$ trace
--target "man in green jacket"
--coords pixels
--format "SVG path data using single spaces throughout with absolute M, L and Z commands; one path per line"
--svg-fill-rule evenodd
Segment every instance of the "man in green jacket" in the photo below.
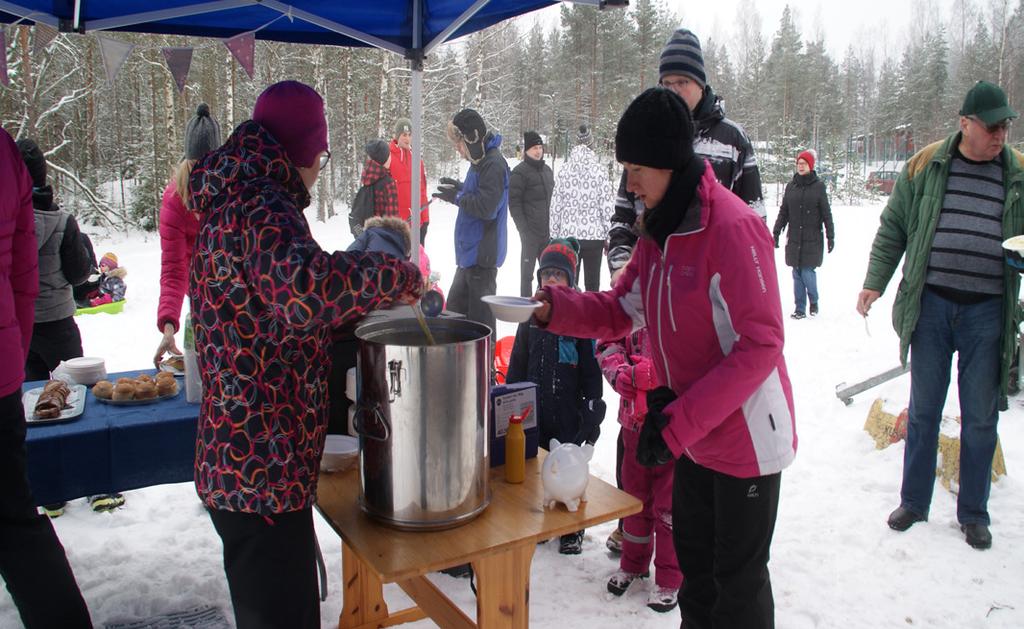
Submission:
M 952 355 L 958 351 L 958 386 L 961 417 L 960 481 L 956 515 L 969 545 L 982 550 L 992 546 L 987 507 L 999 409 L 1005 409 L 1009 369 L 1014 353 L 1020 275 L 1004 263 L 1001 241 L 1024 232 L 1024 156 L 1005 145 L 1010 122 L 1017 117 L 1001 87 L 980 80 L 967 94 L 960 112 L 958 132 L 919 151 L 908 161 L 881 216 L 857 310 L 866 317 L 873 302 L 879 298 L 905 254 L 904 272 L 893 304 L 893 324 L 899 336 L 901 361 L 906 365 L 908 348 L 912 356 L 911 391 L 900 506 L 888 518 L 890 528 L 903 532 L 918 521 L 926 521 L 934 486 L 939 427 L 949 385 Z

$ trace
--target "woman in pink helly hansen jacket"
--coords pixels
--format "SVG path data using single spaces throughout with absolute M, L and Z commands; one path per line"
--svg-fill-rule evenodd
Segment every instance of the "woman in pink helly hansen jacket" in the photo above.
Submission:
M 677 231 L 667 238 L 664 255 L 650 238 L 642 238 L 615 288 L 602 292 L 550 290 L 551 318 L 547 328 L 556 333 L 574 333 L 597 338 L 620 338 L 641 327 L 648 326 L 658 380 L 679 396 L 663 409 L 671 421 L 662 434 L 675 457 L 685 455 L 698 464 L 742 479 L 779 472 L 793 461 L 797 445 L 791 388 L 783 355 L 783 325 L 771 237 L 760 220 L 728 190 L 718 184 L 711 169 L 706 168 L 698 192 L 700 201 Z
M 684 101 L 667 88 L 650 88 L 635 99 L 620 119 L 616 134 L 616 156 L 627 171 L 627 186 L 647 207 L 639 222 L 642 235 L 622 275 L 611 291 L 581 294 L 552 287 L 534 296 L 544 304 L 533 315 L 553 332 L 617 339 L 642 326 L 648 327 L 659 386 L 647 395 L 648 409 L 637 443 L 637 462 L 650 468 L 676 459 L 672 495 L 673 542 L 684 581 L 677 598 L 684 626 L 700 629 L 713 627 L 774 628 L 774 605 L 768 564 L 781 490 L 781 471 L 793 461 L 797 445 L 792 392 L 783 356 L 783 322 L 771 237 L 760 217 L 716 180 L 710 164 L 694 155 L 692 119 Z M 694 70 L 685 54 L 662 55 L 663 75 Z

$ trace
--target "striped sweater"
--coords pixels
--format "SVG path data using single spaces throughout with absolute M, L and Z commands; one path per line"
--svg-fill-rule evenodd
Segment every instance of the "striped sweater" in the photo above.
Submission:
M 952 156 L 944 197 L 929 257 L 925 281 L 930 286 L 938 287 L 943 294 L 952 294 L 957 301 L 975 301 L 977 296 L 990 296 L 1001 295 L 1003 291 L 1003 254 L 1001 249 L 1003 208 L 1005 197 L 1002 160 L 998 158 L 987 162 L 975 162 L 965 158 L 957 149 Z

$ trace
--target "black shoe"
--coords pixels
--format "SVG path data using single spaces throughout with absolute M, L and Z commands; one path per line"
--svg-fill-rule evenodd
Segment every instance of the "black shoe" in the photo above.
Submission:
M 810 303 L 809 313 L 811 317 L 818 315 L 819 311 L 817 303 Z
M 582 544 L 584 533 L 583 531 L 578 531 L 576 532 L 561 536 L 560 540 L 559 551 L 560 554 L 569 555 L 578 555 L 582 553 Z
M 806 314 L 800 311 L 796 311 L 790 315 L 792 319 L 798 320 L 806 318 Z
M 915 523 L 921 521 L 926 521 L 925 517 L 901 506 L 892 512 L 888 519 L 888 524 L 891 529 L 902 532 L 907 530 Z
M 967 543 L 972 547 L 976 549 L 989 549 L 992 544 L 992 537 L 987 525 L 979 523 L 961 524 L 961 529 L 965 534 Z

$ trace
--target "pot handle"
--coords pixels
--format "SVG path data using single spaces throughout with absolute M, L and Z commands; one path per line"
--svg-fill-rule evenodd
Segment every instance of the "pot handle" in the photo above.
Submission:
M 390 428 L 388 422 L 381 409 L 379 404 L 375 403 L 371 405 L 367 405 L 360 402 L 356 404 L 353 419 L 353 428 L 357 434 L 368 439 L 384 442 L 388 440 L 390 436 Z M 372 430 L 368 430 L 363 418 L 366 413 L 372 413 L 371 426 Z

